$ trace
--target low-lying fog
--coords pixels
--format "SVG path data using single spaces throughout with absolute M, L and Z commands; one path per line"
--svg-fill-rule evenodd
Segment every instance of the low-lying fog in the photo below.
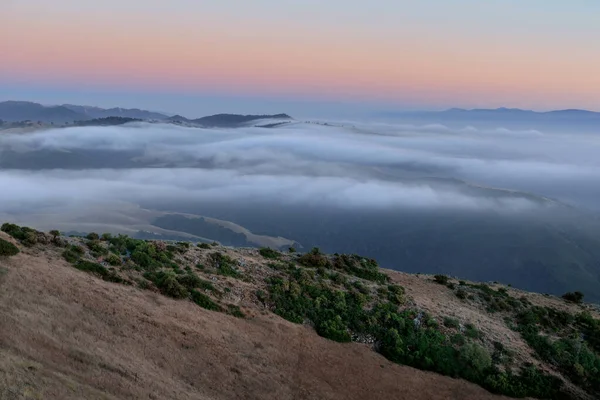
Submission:
M 118 232 L 145 235 L 148 231 L 171 237 L 212 240 L 235 246 L 264 245 L 283 248 L 292 243 L 301 250 L 317 245 L 327 252 L 355 253 L 376 258 L 382 266 L 413 272 L 445 273 L 477 280 L 498 280 L 527 289 L 555 293 L 578 289 L 591 296 L 600 292 L 600 224 L 595 214 L 600 208 L 600 136 L 497 129 L 450 129 L 441 125 L 409 126 L 377 123 L 350 123 L 334 126 L 299 122 L 274 128 L 201 129 L 146 123 L 119 127 L 77 127 L 18 134 L 0 134 L 0 221 L 7 220 L 48 230 Z M 188 214 L 210 218 L 191 219 Z
M 48 202 L 81 203 L 106 200 L 147 201 L 153 199 L 176 202 L 181 200 L 208 201 L 272 202 L 337 207 L 348 209 L 378 208 L 488 209 L 507 211 L 541 207 L 537 201 L 509 192 L 481 192 L 449 180 L 434 180 L 429 178 L 455 178 L 471 184 L 526 192 L 593 209 L 600 207 L 600 136 L 547 134 L 536 131 L 513 131 L 502 129 L 482 131 L 471 128 L 452 130 L 439 125 L 417 127 L 380 124 L 359 124 L 335 126 L 299 123 L 278 128 L 198 129 L 171 125 L 141 124 L 131 126 L 66 128 L 23 134 L 0 134 L 0 185 L 2 192 L 0 212 L 9 213 Z

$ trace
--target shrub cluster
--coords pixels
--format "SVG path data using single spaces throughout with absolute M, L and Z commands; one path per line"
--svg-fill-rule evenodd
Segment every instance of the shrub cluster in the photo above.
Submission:
M 576 316 L 547 307 L 541 307 L 533 306 L 517 315 L 518 328 L 526 342 L 533 348 L 541 359 L 554 365 L 559 369 L 575 383 L 581 386 L 596 396 L 600 396 L 600 357 L 594 350 L 598 351 L 598 340 L 600 336 L 600 321 L 592 319 L 591 315 L 582 313 Z M 559 337 L 551 340 L 551 335 Z M 545 334 L 548 332 L 552 333 L 552 335 Z
M 319 248 L 315 247 L 308 253 L 304 254 L 298 258 L 298 262 L 303 265 L 307 267 L 314 268 L 330 268 L 330 262 L 326 255 L 320 252 Z
M 218 274 L 225 276 L 228 276 L 240 279 L 241 275 L 236 266 L 236 261 L 227 255 L 223 254 L 219 252 L 209 254 L 209 260 L 214 268 L 216 269 Z
M 207 295 L 196 290 L 191 290 L 191 298 L 193 302 L 202 307 L 209 310 L 218 311 L 222 311 L 222 308 Z
M 354 338 L 374 337 L 377 351 L 392 361 L 472 381 L 492 391 L 516 397 L 530 396 L 543 398 L 554 397 L 560 389 L 561 382 L 557 379 L 546 375 L 534 367 L 527 367 L 520 375 L 500 369 L 486 349 L 458 333 L 449 338 L 439 330 L 437 322 L 425 314 L 410 309 L 399 311 L 397 303 L 388 297 L 392 293 L 404 293 L 394 286 L 380 288 L 377 299 L 360 292 L 338 290 L 321 281 L 315 280 L 304 268 L 294 268 L 286 276 L 269 278 L 269 300 L 274 306 L 275 313 L 295 323 L 310 322 L 321 336 L 340 342 L 350 341 Z M 468 336 L 475 339 L 482 334 L 472 325 L 467 325 Z M 456 326 L 454 320 L 448 319 L 444 322 Z M 320 253 L 311 253 L 316 257 Z
M 21 227 L 15 224 L 8 223 L 4 223 L 0 228 L 4 232 L 8 234 L 14 238 L 18 240 L 24 245 L 29 247 L 35 245 L 38 241 L 38 236 L 39 232 L 34 229 L 27 227 Z
M 383 284 L 389 281 L 389 278 L 387 274 L 380 272 L 379 267 L 376 261 L 372 259 L 362 257 L 358 255 L 350 255 L 345 254 L 341 255 L 336 255 L 333 261 L 333 268 L 342 271 L 347 274 L 363 279 Z
M 577 304 L 581 304 L 583 302 L 584 294 L 578 291 L 574 291 L 576 292 L 570 292 L 566 293 L 561 297 L 567 301 Z
M 83 260 L 79 260 L 73 264 L 75 268 L 87 272 L 97 275 L 106 281 L 120 283 L 131 284 L 116 274 L 114 270 L 110 270 L 106 268 L 102 265 L 97 263 L 92 262 Z
M 259 251 L 260 255 L 266 258 L 271 259 L 276 259 L 280 258 L 281 254 L 277 251 L 270 248 L 261 248 Z
M 3 239 L 0 239 L 0 256 L 13 256 L 19 253 L 20 252 L 17 246 Z

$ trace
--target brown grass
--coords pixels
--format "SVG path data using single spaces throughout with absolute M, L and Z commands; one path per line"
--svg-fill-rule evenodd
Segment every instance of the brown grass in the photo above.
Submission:
M 205 310 L 187 301 L 176 301 L 148 291 L 102 281 L 69 266 L 55 252 L 24 249 L 23 253 L 9 259 L 0 259 L 0 267 L 6 272 L 0 275 L 0 399 L 391 399 L 500 399 L 473 384 L 393 364 L 364 345 L 335 343 L 319 337 L 310 328 L 292 324 L 270 313 L 257 311 L 253 317 L 244 320 Z

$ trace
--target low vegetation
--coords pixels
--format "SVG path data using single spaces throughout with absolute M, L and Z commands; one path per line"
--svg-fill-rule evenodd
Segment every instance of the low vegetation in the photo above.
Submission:
M 17 246 L 16 246 L 12 243 L 0 238 L 0 256 L 3 256 L 8 257 L 13 256 L 19 253 L 20 252 Z
M 582 292 L 577 291 L 575 292 L 570 292 L 566 293 L 561 297 L 567 301 L 577 304 L 581 304 L 583 301 L 584 296 Z
M 210 254 L 209 259 L 212 264 L 213 268 L 215 268 L 218 274 L 232 277 L 236 278 L 240 278 L 241 276 L 236 267 L 236 262 L 230 257 L 219 252 L 214 253 Z
M 38 243 L 38 231 L 28 227 L 21 227 L 17 225 L 9 223 L 4 223 L 0 229 L 14 238 L 20 241 L 24 245 L 30 247 Z
M 262 248 L 259 250 L 259 254 L 264 257 L 270 259 L 276 259 L 280 258 L 281 254 L 277 251 L 270 248 Z
M 399 308 L 404 291 L 400 286 L 379 286 L 376 297 L 353 288 L 342 290 L 331 286 L 322 276 L 315 274 L 310 270 L 301 267 L 289 270 L 286 274 L 272 277 L 268 280 L 270 297 L 275 313 L 290 321 L 297 323 L 310 322 L 320 336 L 340 342 L 359 341 L 375 344 L 376 350 L 392 361 L 451 376 L 467 379 L 495 392 L 517 397 L 529 396 L 542 398 L 553 397 L 560 389 L 561 381 L 529 365 L 519 373 L 512 372 L 500 363 L 501 359 L 494 359 L 488 350 L 479 344 L 481 333 L 472 325 L 466 325 L 464 335 L 457 331 L 459 322 L 451 318 L 444 319 L 444 325 L 456 333 L 450 336 L 441 331 L 437 321 L 425 313 L 411 308 Z M 321 265 L 320 254 L 313 251 L 306 260 L 315 261 Z M 353 269 L 349 269 L 355 275 L 363 275 Z M 372 267 L 364 263 L 364 268 L 368 271 Z

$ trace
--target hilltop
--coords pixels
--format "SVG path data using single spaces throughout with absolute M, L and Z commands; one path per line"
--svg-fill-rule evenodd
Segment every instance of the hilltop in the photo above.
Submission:
M 66 237 L 55 231 L 48 234 L 6 223 L 0 234 L 0 334 L 0 382 L 6 393 L 17 398 L 174 398 L 322 398 L 489 399 L 500 398 L 481 389 L 516 397 L 591 399 L 599 394 L 600 319 L 596 309 L 573 294 L 565 299 L 523 291 L 493 283 L 475 283 L 441 275 L 415 275 L 380 269 L 375 260 L 353 255 L 325 255 L 317 249 L 301 254 L 273 250 L 223 247 L 219 244 L 138 240 L 123 236 L 89 234 L 85 237 Z
M 219 114 L 201 118 L 191 121 L 192 122 L 205 127 L 233 127 L 242 126 L 245 124 L 262 120 L 275 120 L 288 121 L 293 118 L 286 114 L 266 115 L 248 115 L 226 114 Z

